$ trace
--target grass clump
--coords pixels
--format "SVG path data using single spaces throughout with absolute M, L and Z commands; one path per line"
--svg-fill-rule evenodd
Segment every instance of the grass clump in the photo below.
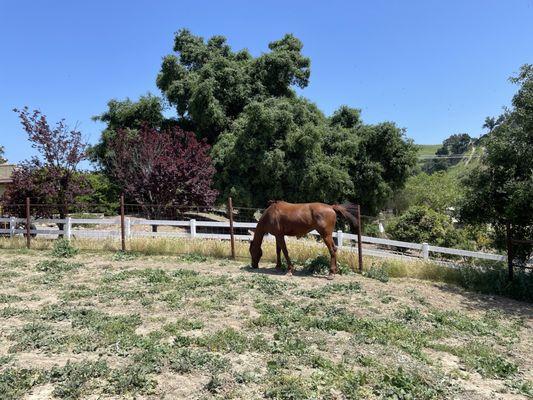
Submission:
M 108 379 L 109 383 L 106 389 L 107 393 L 119 395 L 125 395 L 131 393 L 150 393 L 157 385 L 156 381 L 150 377 L 148 372 L 143 365 L 136 364 L 120 369 L 116 369 L 112 371 Z
M 498 354 L 497 350 L 492 346 L 477 342 L 472 342 L 465 345 L 457 346 L 453 346 L 442 344 L 432 345 L 436 350 L 448 352 L 460 358 L 468 368 L 475 370 L 484 377 L 499 378 L 507 378 L 512 376 L 518 372 L 518 368 L 516 364 L 508 360 L 500 354 Z
M 357 282 L 351 282 L 349 283 L 341 283 L 343 284 L 335 283 L 331 283 L 317 288 L 306 290 L 300 291 L 297 293 L 310 298 L 317 299 L 325 298 L 334 293 L 344 293 L 348 294 L 353 293 L 361 293 L 361 285 Z
M 178 258 L 180 261 L 189 262 L 193 262 L 198 263 L 205 262 L 210 258 L 200 253 L 196 253 L 192 252 L 194 253 L 184 254 L 179 256 Z
M 313 258 L 307 259 L 304 263 L 304 271 L 310 274 L 325 274 L 329 273 L 330 266 L 331 262 L 331 257 L 324 255 L 319 255 Z M 337 269 L 339 274 L 348 274 L 352 271 L 349 265 L 341 261 L 337 260 Z
M 364 276 L 373 279 L 375 279 L 381 282 L 385 283 L 389 281 L 389 276 L 384 266 L 380 267 L 372 266 L 369 270 L 363 273 Z
M 395 399 L 435 399 L 443 396 L 445 389 L 440 382 L 427 383 L 427 378 L 414 371 L 410 372 L 401 367 L 384 370 L 381 382 L 378 382 L 374 389 L 380 398 Z
M 0 372 L 0 394 L 3 400 L 19 399 L 29 392 L 30 389 L 35 386 L 46 382 L 41 371 L 34 369 L 25 369 L 9 368 Z
M 70 258 L 75 256 L 79 251 L 79 249 L 73 246 L 69 240 L 62 238 L 55 240 L 51 254 L 55 257 L 62 258 Z
M 68 342 L 67 338 L 62 332 L 57 330 L 51 325 L 40 322 L 32 322 L 25 325 L 9 336 L 10 340 L 15 341 L 14 345 L 10 347 L 9 352 L 13 353 L 23 351 L 39 350 L 46 352 L 52 352 L 56 353 L 64 349 Z
M 293 376 L 285 374 L 279 375 L 272 375 L 268 383 L 267 388 L 264 394 L 266 398 L 277 399 L 308 399 L 313 398 L 313 394 L 309 384 L 306 380 Z
M 182 331 L 196 330 L 204 328 L 204 323 L 199 320 L 194 320 L 183 318 L 177 318 L 174 322 L 167 324 L 163 326 L 163 330 L 171 334 L 177 334 Z
M 290 286 L 289 284 L 269 277 L 264 275 L 253 275 L 248 281 L 248 288 L 255 289 L 264 294 L 269 295 L 278 295 L 284 293 Z
M 85 390 L 89 381 L 93 379 L 107 376 L 109 369 L 106 362 L 102 361 L 92 362 L 86 361 L 72 364 L 69 360 L 66 365 L 62 367 L 53 367 L 48 373 L 48 380 L 52 383 L 56 384 L 52 394 L 57 397 L 64 399 L 78 399 L 85 394 Z
M 4 294 L 0 294 L 0 303 L 9 303 L 18 302 L 22 300 L 22 297 L 18 296 L 19 295 Z
M 62 260 L 52 259 L 54 260 L 46 260 L 42 261 L 37 264 L 36 269 L 41 272 L 49 273 L 54 274 L 59 274 L 71 271 L 76 269 L 82 266 L 82 264 L 78 263 L 67 262 Z
M 229 369 L 230 364 L 229 360 L 220 356 L 216 353 L 212 353 L 202 349 L 188 348 L 179 348 L 172 352 L 169 358 L 169 363 L 170 369 L 180 374 L 189 373 L 195 371 L 205 371 L 215 373 Z

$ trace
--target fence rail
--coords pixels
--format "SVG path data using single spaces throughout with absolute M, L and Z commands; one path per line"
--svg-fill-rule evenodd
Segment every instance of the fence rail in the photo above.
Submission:
M 231 240 L 230 221 L 201 221 L 193 219 L 187 220 L 153 220 L 142 218 L 134 218 L 126 217 L 124 226 L 126 240 L 138 237 L 202 238 L 209 239 Z M 56 238 L 62 235 L 67 239 L 78 238 L 112 238 L 119 239 L 121 235 L 121 217 L 93 219 L 89 218 L 73 218 L 69 217 L 62 219 L 31 219 L 32 226 L 30 230 L 30 235 L 45 235 L 51 239 Z M 506 261 L 507 257 L 502 255 L 429 245 L 428 243 L 415 243 L 365 236 L 361 236 L 361 244 L 387 246 L 391 249 L 365 248 L 364 253 L 371 256 L 393 258 L 430 260 L 430 253 L 437 253 L 472 258 L 499 261 Z M 358 235 L 337 230 L 333 235 L 337 240 L 337 245 L 340 250 L 358 253 Z M 25 235 L 27 231 L 16 226 L 26 222 L 25 218 L 12 218 L 0 218 L 0 226 L 9 224 L 9 228 L 0 229 L 0 234 L 8 235 L 12 237 L 16 235 Z M 250 240 L 253 236 L 251 230 L 256 228 L 256 222 L 236 222 L 232 223 L 234 229 L 244 229 L 249 230 L 250 234 L 233 234 L 234 240 Z M 165 232 L 137 231 L 131 228 L 135 226 L 171 226 L 185 229 L 179 231 Z M 228 231 L 228 233 L 214 233 L 198 232 L 198 228 L 221 228 Z M 63 226 L 63 229 L 40 228 L 36 225 L 52 225 Z M 112 230 L 105 230 L 96 228 L 101 225 L 112 226 L 118 227 Z M 311 235 L 319 236 L 318 232 L 312 230 Z M 76 228 L 87 224 L 87 228 L 80 229 Z M 267 236 L 267 240 L 274 239 Z

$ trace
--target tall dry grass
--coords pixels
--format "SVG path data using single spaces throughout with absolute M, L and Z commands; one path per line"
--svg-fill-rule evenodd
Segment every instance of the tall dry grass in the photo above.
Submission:
M 379 258 L 368 256 L 363 257 L 364 272 L 377 270 L 389 277 L 410 278 L 449 283 L 485 293 L 498 294 L 522 300 L 533 301 L 533 273 L 518 271 L 513 282 L 507 282 L 505 266 L 501 263 L 480 261 L 475 265 L 464 265 L 454 268 L 436 263 L 412 260 Z M 230 242 L 214 239 L 168 238 L 132 238 L 127 241 L 128 251 L 146 255 L 174 255 L 193 254 L 216 258 L 230 258 Z M 311 239 L 295 239 L 289 238 L 287 242 L 291 259 L 297 264 L 301 264 L 320 255 L 328 255 L 327 249 L 321 242 Z M 93 252 L 117 252 L 121 249 L 120 241 L 115 239 L 72 239 L 72 245 L 84 251 Z M 0 238 L 0 249 L 10 249 L 26 252 L 26 242 L 24 238 Z M 262 247 L 263 253 L 262 264 L 276 262 L 275 240 L 265 240 Z M 357 254 L 341 250 L 338 254 L 338 262 L 347 265 L 352 269 L 357 270 Z M 249 259 L 249 242 L 237 241 L 235 247 L 237 259 L 246 263 Z M 32 250 L 52 250 L 54 241 L 37 238 L 31 241 Z

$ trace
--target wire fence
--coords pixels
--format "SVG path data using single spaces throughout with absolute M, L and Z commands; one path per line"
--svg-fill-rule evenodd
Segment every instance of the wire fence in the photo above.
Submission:
M 225 257 L 248 259 L 248 242 L 252 239 L 256 224 L 265 209 L 259 208 L 234 207 L 230 199 L 223 205 L 208 207 L 150 204 L 143 205 L 127 203 L 122 199 L 115 203 L 34 204 L 30 202 L 0 207 L 0 237 L 4 237 L 12 247 L 23 245 L 39 248 L 50 247 L 55 239 L 62 238 L 75 241 L 78 248 L 137 251 L 152 254 L 191 254 L 202 253 Z M 333 238 L 341 252 L 356 253 L 360 261 L 352 263 L 362 266 L 362 253 L 369 256 L 427 260 L 431 259 L 443 262 L 482 259 L 494 261 L 506 261 L 505 255 L 439 247 L 424 243 L 413 243 L 391 240 L 386 237 L 383 227 L 384 216 L 360 215 L 360 232 L 353 232 L 347 222 L 339 217 Z M 299 247 L 301 253 L 307 256 L 317 252 L 321 239 L 317 232 L 310 232 L 304 240 L 288 239 L 294 248 Z M 320 251 L 325 251 L 325 247 L 320 245 Z

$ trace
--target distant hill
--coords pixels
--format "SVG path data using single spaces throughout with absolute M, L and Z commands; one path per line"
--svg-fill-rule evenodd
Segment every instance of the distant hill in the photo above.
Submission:
M 435 155 L 436 151 L 443 145 L 441 144 L 420 144 L 416 145 L 418 148 L 418 155 L 421 156 L 428 156 Z

